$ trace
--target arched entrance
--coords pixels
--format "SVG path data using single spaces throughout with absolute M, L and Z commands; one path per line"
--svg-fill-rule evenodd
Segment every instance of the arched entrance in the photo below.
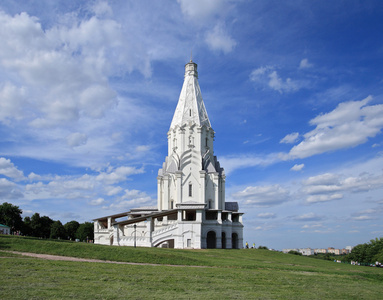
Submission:
M 236 233 L 232 233 L 232 249 L 238 249 L 238 234 Z
M 216 233 L 213 231 L 209 231 L 207 234 L 207 247 L 208 249 L 212 249 L 216 248 Z
M 222 232 L 221 240 L 222 242 L 222 249 L 226 249 L 226 233 L 224 232 Z

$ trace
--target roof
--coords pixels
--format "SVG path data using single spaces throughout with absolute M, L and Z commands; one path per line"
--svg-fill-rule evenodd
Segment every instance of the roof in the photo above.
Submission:
M 117 214 L 105 216 L 98 218 L 93 219 L 93 221 L 99 220 L 106 219 L 110 217 L 111 218 L 118 218 L 126 216 L 129 216 L 127 215 L 131 212 L 129 211 L 127 212 L 125 212 Z
M 109 218 L 114 218 L 114 219 L 123 217 L 127 216 L 132 213 L 136 214 L 138 213 L 142 213 L 140 214 L 146 213 L 146 214 L 152 211 L 157 211 L 157 207 L 141 207 L 139 208 L 134 208 L 129 211 L 112 215 L 105 216 L 93 219 L 93 221 L 106 219 Z
M 174 210 L 168 210 L 155 213 L 151 213 L 144 216 L 134 218 L 117 222 L 114 222 L 113 225 L 117 225 L 115 224 L 122 225 L 127 225 L 136 223 L 140 222 L 145 221 L 148 219 L 146 218 L 152 217 L 156 218 L 165 216 L 177 213 L 177 209 L 172 209 Z
M 185 74 L 183 86 L 180 95 L 178 102 L 171 124 L 170 129 L 174 129 L 178 126 L 180 127 L 185 124 L 194 123 L 200 126 L 204 126 L 211 127 L 210 123 L 204 103 L 202 98 L 201 91 L 199 86 L 198 79 L 197 64 L 191 61 L 185 65 Z
M 225 210 L 237 212 L 239 208 L 238 202 L 225 202 Z
M 0 227 L 6 228 L 10 228 L 10 227 L 6 225 L 0 224 Z

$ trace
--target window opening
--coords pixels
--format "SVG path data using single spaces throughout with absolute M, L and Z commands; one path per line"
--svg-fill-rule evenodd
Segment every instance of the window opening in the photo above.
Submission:
M 189 187 L 189 197 L 192 197 L 192 185 L 190 182 Z

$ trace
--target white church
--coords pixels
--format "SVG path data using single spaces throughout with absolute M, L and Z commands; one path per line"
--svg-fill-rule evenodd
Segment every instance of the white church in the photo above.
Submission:
M 184 82 L 175 112 L 168 133 L 168 155 L 158 173 L 157 182 L 157 207 L 134 208 L 127 212 L 94 219 L 94 243 L 99 244 L 121 246 L 162 247 L 184 249 L 223 248 L 230 249 L 243 247 L 243 226 L 242 217 L 243 213 L 239 212 L 238 202 L 225 202 L 225 173 L 214 153 L 214 133 L 209 120 L 202 97 L 198 81 L 197 65 L 191 60 L 185 66 L 185 73 Z

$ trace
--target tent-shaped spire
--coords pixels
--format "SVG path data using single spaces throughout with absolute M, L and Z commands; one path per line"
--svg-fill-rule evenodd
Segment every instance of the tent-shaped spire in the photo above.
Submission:
M 211 127 L 210 123 L 205 107 L 202 97 L 201 92 L 199 85 L 198 80 L 197 64 L 190 60 L 190 62 L 185 65 L 185 76 L 183 85 L 178 102 L 171 124 L 170 129 L 173 129 L 177 126 L 181 126 L 185 124 L 194 123 L 200 126 L 204 125 L 210 128 Z

